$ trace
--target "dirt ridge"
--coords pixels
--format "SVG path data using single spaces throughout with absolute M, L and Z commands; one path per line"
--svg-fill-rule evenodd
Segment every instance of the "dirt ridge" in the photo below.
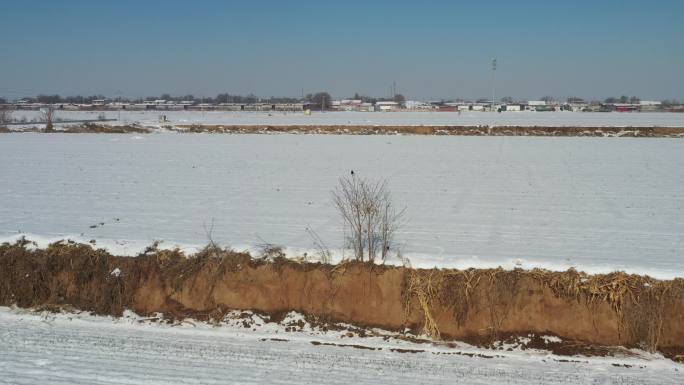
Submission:
M 488 126 L 408 125 L 204 125 L 200 124 L 182 125 L 173 125 L 169 123 L 161 127 L 166 130 L 178 133 L 246 134 L 305 134 L 328 135 L 408 135 L 431 136 L 526 136 L 561 137 L 624 137 L 647 138 L 684 138 L 684 127 L 627 127 L 605 126 L 586 127 L 570 126 L 551 127 L 547 126 Z M 155 127 L 148 127 L 135 124 L 121 125 L 109 125 L 92 123 L 77 125 L 69 125 L 49 132 L 52 133 L 105 133 L 110 134 L 151 133 L 155 132 Z M 44 132 L 43 128 L 36 127 L 16 131 L 0 128 L 0 133 L 25 132 Z
M 588 137 L 668 137 L 673 138 L 684 137 L 684 127 L 579 127 L 565 126 L 559 127 L 537 126 L 463 126 L 455 125 L 451 126 L 437 125 L 336 125 L 196 125 L 179 125 L 170 129 L 182 133 L 211 133 L 234 134 L 271 134 L 280 133 L 303 134 L 356 135 L 437 135 L 464 136 L 543 136 Z
M 537 334 L 557 336 L 580 345 L 637 347 L 675 357 L 684 355 L 684 279 L 661 280 L 618 272 L 609 274 L 589 275 L 572 270 L 565 271 L 482 269 L 459 270 L 447 269 L 419 269 L 351 262 L 334 265 L 294 261 L 280 257 L 256 259 L 246 253 L 209 247 L 190 257 L 177 250 L 158 250 L 153 247 L 137 257 L 119 257 L 83 244 L 60 242 L 38 250 L 26 241 L 0 245 L 0 306 L 16 305 L 25 308 L 53 305 L 66 305 L 100 314 L 120 316 L 126 308 L 142 315 L 160 312 L 169 318 L 191 317 L 202 320 L 221 320 L 230 309 L 252 310 L 277 316 L 294 310 L 321 322 L 341 322 L 398 331 L 408 328 L 417 333 L 424 332 L 435 339 L 461 340 L 483 346 L 517 335 Z

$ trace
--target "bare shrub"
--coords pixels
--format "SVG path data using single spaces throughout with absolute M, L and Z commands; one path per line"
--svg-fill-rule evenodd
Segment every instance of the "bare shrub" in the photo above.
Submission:
M 329 265 L 332 261 L 332 254 L 330 250 L 325 243 L 315 231 L 309 227 L 307 227 L 306 230 L 313 242 L 313 244 L 318 254 L 320 262 Z
M 41 110 L 41 117 L 43 121 L 45 124 L 45 132 L 53 132 L 54 130 L 54 124 L 55 112 L 53 107 L 47 107 L 42 109 Z
M 257 236 L 259 243 L 255 245 L 259 252 L 259 258 L 269 260 L 273 260 L 287 257 L 282 246 L 268 242 L 259 236 Z
M 214 226 L 214 218 L 211 219 L 211 223 L 208 227 L 205 221 L 203 224 L 203 227 L 205 235 L 208 241 L 208 246 L 214 249 L 218 249 L 218 246 L 214 240 L 213 236 Z
M 394 235 L 399 226 L 404 213 L 405 209 L 397 210 L 392 203 L 391 193 L 387 186 L 386 181 L 373 182 L 352 174 L 351 177 L 344 177 L 340 178 L 338 187 L 332 192 L 332 199 L 350 235 L 349 246 L 353 249 L 355 258 L 360 261 L 375 262 L 376 258 L 380 257 L 382 261 L 386 260 L 392 245 Z

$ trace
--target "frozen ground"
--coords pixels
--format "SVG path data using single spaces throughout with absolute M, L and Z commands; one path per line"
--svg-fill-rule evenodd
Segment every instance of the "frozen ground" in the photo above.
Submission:
M 210 229 L 213 220 L 213 240 L 242 250 L 266 242 L 285 246 L 289 255 L 312 251 L 313 243 L 306 229 L 314 229 L 340 258 L 343 241 L 341 222 L 330 202 L 330 193 L 339 178 L 353 170 L 364 177 L 387 178 L 397 203 L 407 207 L 406 222 L 396 237 L 414 267 L 544 267 L 561 271 L 573 266 L 590 272 L 606 272 L 619 269 L 660 278 L 684 277 L 684 141 L 676 139 L 473 137 L 435 137 L 247 135 L 171 135 L 17 134 L 0 136 L 0 240 L 15 239 L 22 234 L 42 243 L 67 237 L 87 242 L 92 240 L 116 253 L 134 255 L 155 240 L 163 240 L 162 246 L 201 246 L 208 242 L 205 228 Z
M 637 357 L 609 357 L 605 358 L 559 357 L 539 351 L 494 351 L 477 349 L 461 344 L 451 347 L 429 344 L 417 344 L 393 339 L 345 337 L 339 332 L 320 333 L 306 326 L 300 331 L 287 333 L 281 325 L 256 323 L 254 330 L 240 327 L 240 322 L 228 322 L 218 328 L 192 321 L 173 326 L 141 319 L 131 314 L 121 319 L 74 314 L 33 313 L 0 307 L 0 383 L 7 384 L 209 384 L 222 383 L 317 384 L 321 383 L 400 384 L 680 384 L 682 379 L 681 366 L 661 357 L 637 352 Z M 390 349 L 421 350 L 414 353 L 401 353 Z
M 589 126 L 593 127 L 610 126 L 639 126 L 684 127 L 684 114 L 678 113 L 598 113 L 552 112 L 464 112 L 460 114 L 455 112 L 400 112 L 396 113 L 338 112 L 314 113 L 309 116 L 299 112 L 254 112 L 148 111 L 109 111 L 105 112 L 71 111 L 56 111 L 56 119 L 72 120 L 97 119 L 102 113 L 106 118 L 119 120 L 104 124 L 127 124 L 136 123 L 150 127 L 196 124 L 222 125 L 421 125 L 494 126 Z M 16 111 L 12 114 L 15 119 L 40 120 L 38 111 Z M 165 115 L 168 121 L 160 124 L 160 115 Z M 23 126 L 12 126 L 16 129 Z

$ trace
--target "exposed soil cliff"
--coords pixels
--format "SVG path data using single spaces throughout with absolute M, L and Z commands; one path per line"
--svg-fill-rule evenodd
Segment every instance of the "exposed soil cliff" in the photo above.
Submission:
M 368 135 L 392 135 L 396 134 L 415 135 L 489 136 L 549 136 L 612 137 L 684 137 L 684 128 L 680 127 L 557 127 L 527 126 L 437 126 L 422 125 L 418 126 L 385 126 L 363 125 L 308 125 L 304 126 L 238 125 L 180 125 L 173 129 L 180 132 L 201 133 L 255 134 L 284 133 L 319 134 Z
M 646 277 L 616 273 L 604 275 L 588 275 L 574 271 L 560 272 L 491 269 L 475 270 L 425 270 L 351 262 L 335 265 L 300 263 L 282 258 L 254 259 L 248 254 L 209 248 L 194 256 L 186 256 L 179 252 L 152 249 L 136 258 L 114 256 L 86 245 L 64 243 L 37 250 L 30 249 L 21 243 L 0 245 L 0 305 L 35 307 L 50 305 L 68 305 L 102 314 L 120 315 L 126 307 L 142 314 L 162 312 L 169 318 L 192 317 L 205 320 L 220 320 L 230 309 L 248 309 L 275 315 L 294 310 L 305 314 L 318 322 L 335 321 L 394 330 L 424 331 L 434 338 L 463 340 L 485 346 L 493 342 L 528 333 L 556 335 L 582 349 L 568 349 L 568 344 L 558 347 L 556 353 L 596 352 L 596 346 L 618 345 L 642 348 L 675 357 L 684 353 L 684 280 L 660 281 Z

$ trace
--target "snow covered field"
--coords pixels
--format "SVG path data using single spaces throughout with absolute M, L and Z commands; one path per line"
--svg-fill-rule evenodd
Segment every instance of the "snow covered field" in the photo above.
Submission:
M 395 339 L 343 337 L 341 332 L 320 332 L 305 326 L 301 331 L 286 332 L 281 325 L 256 323 L 254 330 L 242 328 L 238 322 L 215 327 L 194 321 L 173 326 L 143 320 L 131 314 L 121 319 L 74 314 L 35 313 L 0 307 L 0 384 L 163 384 L 173 383 L 194 384 L 252 383 L 287 384 L 349 383 L 370 384 L 585 384 L 680 384 L 682 379 L 681 365 L 657 356 L 637 352 L 638 357 L 616 357 L 596 358 L 555 356 L 539 351 L 497 351 L 477 349 L 464 344 L 451 347 L 440 345 L 412 343 Z M 390 349 L 420 350 L 414 353 L 401 353 Z M 348 345 L 343 347 L 325 344 Z
M 543 267 L 563 270 L 573 266 L 591 272 L 606 272 L 620 269 L 661 278 L 684 277 L 684 141 L 675 139 L 472 137 L 445 137 L 245 135 L 172 135 L 15 134 L 0 136 L 0 239 L 9 240 L 26 233 L 30 239 L 44 242 L 70 237 L 86 242 L 92 240 L 116 253 L 135 255 L 154 240 L 163 240 L 162 246 L 200 246 L 207 243 L 205 228 L 213 227 L 214 241 L 241 249 L 267 242 L 284 246 L 290 255 L 312 250 L 313 242 L 305 229 L 311 228 L 339 255 L 343 241 L 341 222 L 329 200 L 338 178 L 353 170 L 364 177 L 387 178 L 397 203 L 407 207 L 407 222 L 396 237 L 414 267 Z
M 56 111 L 56 119 L 77 120 L 97 119 L 101 114 L 108 119 L 118 119 L 104 124 L 129 124 L 136 123 L 150 127 L 158 127 L 162 125 L 186 125 L 193 124 L 216 125 L 407 125 L 506 126 L 544 126 L 553 127 L 564 126 L 597 127 L 609 126 L 622 127 L 629 126 L 652 127 L 684 127 L 684 114 L 678 113 L 602 113 L 558 112 L 472 112 L 402 112 L 392 113 L 358 112 L 330 112 L 307 115 L 300 112 L 273 112 L 185 111 Z M 13 119 L 40 120 L 39 111 L 14 111 Z M 162 115 L 166 116 L 167 122 L 159 123 Z

